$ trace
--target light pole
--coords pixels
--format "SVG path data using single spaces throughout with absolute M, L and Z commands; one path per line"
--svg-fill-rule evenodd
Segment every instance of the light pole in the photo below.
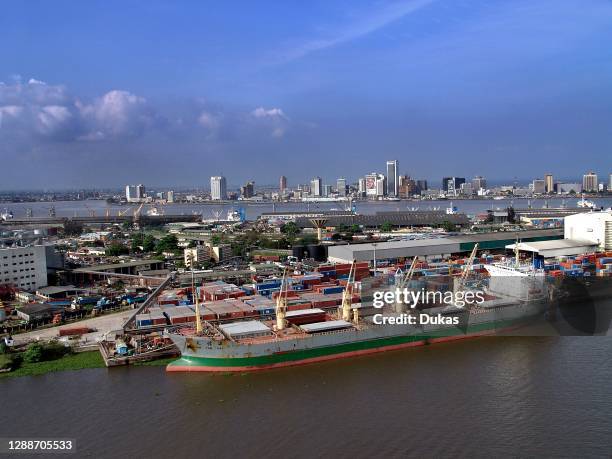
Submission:
M 377 269 L 376 250 L 377 243 L 372 243 L 373 249 L 373 261 L 374 277 L 376 277 Z

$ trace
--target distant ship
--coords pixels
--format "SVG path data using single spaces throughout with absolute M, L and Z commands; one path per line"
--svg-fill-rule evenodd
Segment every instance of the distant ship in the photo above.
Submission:
M 5 209 L 3 213 L 1 215 L 0 213 L 0 218 L 3 222 L 4 221 L 10 220 L 14 218 L 13 212 L 9 210 Z
M 587 200 L 586 201 L 583 195 L 581 199 L 581 200 L 577 202 L 577 206 L 581 208 L 588 208 L 593 209 L 597 206 L 596 205 L 593 201 Z

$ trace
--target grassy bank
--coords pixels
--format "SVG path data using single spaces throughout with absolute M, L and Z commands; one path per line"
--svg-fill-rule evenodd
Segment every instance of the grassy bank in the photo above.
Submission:
M 46 373 L 58 371 L 75 370 L 90 368 L 99 368 L 105 366 L 102 357 L 98 351 L 89 351 L 80 353 L 70 354 L 54 360 L 49 360 L 35 363 L 21 362 L 18 368 L 8 373 L 0 373 L 0 378 L 41 375 Z

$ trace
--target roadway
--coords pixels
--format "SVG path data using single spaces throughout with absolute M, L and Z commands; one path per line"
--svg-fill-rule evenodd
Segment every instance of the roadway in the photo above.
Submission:
M 123 325 L 130 316 L 135 312 L 132 308 L 124 311 L 106 314 L 92 318 L 74 322 L 56 327 L 37 329 L 27 332 L 13 335 L 13 339 L 17 345 L 26 343 L 37 340 L 47 341 L 58 337 L 60 329 L 65 329 L 85 327 L 94 328 L 98 331 L 82 335 L 81 340 L 81 344 L 94 344 L 98 342 L 106 332 L 122 329 Z

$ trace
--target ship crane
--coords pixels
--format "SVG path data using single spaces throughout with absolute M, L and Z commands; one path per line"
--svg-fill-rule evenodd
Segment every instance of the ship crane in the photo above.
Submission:
M 283 271 L 283 275 L 279 292 L 276 302 L 276 329 L 280 331 L 286 329 L 286 322 L 287 300 L 287 295 L 286 276 L 287 270 L 286 267 Z
M 469 272 L 473 264 L 477 251 L 478 247 L 478 243 L 476 243 L 461 274 L 460 279 L 462 283 L 466 280 L 469 274 Z
M 469 273 L 473 265 L 477 252 L 479 244 L 477 242 L 473 248 L 468 260 L 464 266 L 461 275 L 457 278 L 455 276 L 453 286 L 454 293 L 456 293 L 461 289 L 463 289 L 466 281 L 469 275 Z
M 405 275 L 401 279 L 396 288 L 401 291 L 406 287 L 414 275 L 415 270 L 418 257 L 415 256 L 413 259 L 409 268 Z M 396 312 L 403 313 L 403 303 L 398 302 L 396 305 Z
M 356 266 L 354 261 L 352 262 L 346 286 L 343 292 L 342 303 L 342 319 L 346 321 L 350 321 L 351 319 L 352 293 L 353 294 L 356 272 Z M 353 313 L 353 320 L 356 324 L 358 321 L 358 310 L 354 308 Z

